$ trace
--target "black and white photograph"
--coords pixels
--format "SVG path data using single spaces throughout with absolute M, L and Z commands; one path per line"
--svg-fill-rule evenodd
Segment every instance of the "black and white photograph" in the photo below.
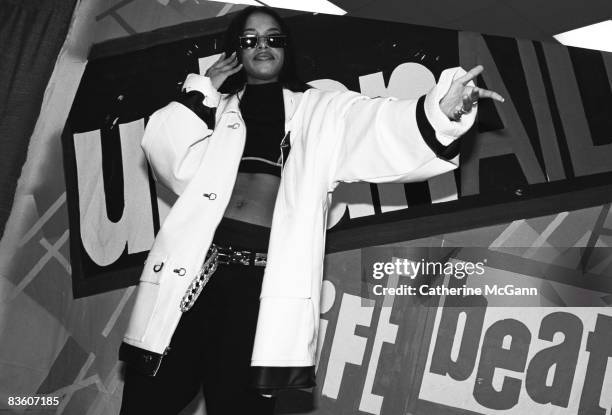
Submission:
M 463 0 L 235 0 L 0 0 L 0 413 L 10 415 L 284 415 L 612 415 L 612 2 L 608 0 Z

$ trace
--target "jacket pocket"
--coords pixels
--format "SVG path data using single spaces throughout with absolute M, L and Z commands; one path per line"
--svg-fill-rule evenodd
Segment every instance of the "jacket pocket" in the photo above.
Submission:
M 134 305 L 125 338 L 137 342 L 144 342 L 146 334 L 149 328 L 152 317 L 159 306 L 158 302 L 161 286 L 164 276 L 170 267 L 166 263 L 167 257 L 164 255 L 153 255 L 148 257 L 142 274 L 140 280 Z

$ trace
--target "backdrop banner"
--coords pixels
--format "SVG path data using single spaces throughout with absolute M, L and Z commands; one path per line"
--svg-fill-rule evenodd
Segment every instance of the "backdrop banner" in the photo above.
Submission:
M 612 295 L 593 286 L 578 287 L 590 278 L 580 269 L 585 250 L 566 247 L 591 231 L 602 214 L 612 223 L 609 206 L 519 221 L 507 225 L 476 229 L 387 246 L 358 249 L 327 255 L 321 307 L 322 319 L 319 342 L 320 357 L 317 373 L 317 414 L 423 414 L 449 415 L 504 414 L 522 415 L 531 413 L 563 415 L 610 414 L 612 409 L 612 309 Z M 607 249 L 590 255 L 587 267 L 593 279 L 610 280 L 612 257 Z M 412 272 L 419 266 L 421 272 L 441 263 L 453 265 L 451 273 Z M 450 290 L 484 287 L 481 294 L 457 293 Z M 596 236 L 600 242 L 609 243 L 611 238 Z M 289 408 L 292 401 L 287 397 L 283 401 Z M 494 286 L 506 287 L 494 292 Z

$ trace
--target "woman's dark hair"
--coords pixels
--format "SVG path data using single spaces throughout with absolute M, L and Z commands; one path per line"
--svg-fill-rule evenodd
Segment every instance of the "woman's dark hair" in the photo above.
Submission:
M 225 33 L 224 37 L 223 48 L 227 57 L 235 51 L 239 57 L 241 50 L 239 44 L 239 38 L 242 34 L 247 20 L 250 15 L 254 13 L 263 13 L 273 18 L 278 24 L 283 34 L 287 34 L 287 43 L 284 49 L 284 63 L 279 75 L 279 81 L 284 87 L 293 91 L 298 91 L 302 92 L 311 87 L 299 79 L 297 75 L 295 60 L 295 52 L 293 46 L 293 40 L 289 28 L 277 12 L 272 9 L 267 7 L 250 6 L 237 13 L 230 23 Z M 237 73 L 227 78 L 221 87 L 220 92 L 233 94 L 241 90 L 246 83 L 246 76 L 244 68 Z

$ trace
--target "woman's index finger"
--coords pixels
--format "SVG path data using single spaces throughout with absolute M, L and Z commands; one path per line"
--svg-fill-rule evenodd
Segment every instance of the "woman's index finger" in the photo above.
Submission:
M 481 73 L 482 73 L 484 69 L 482 65 L 477 65 L 477 66 L 468 71 L 467 73 L 458 79 L 458 81 L 465 85 L 474 79 Z

